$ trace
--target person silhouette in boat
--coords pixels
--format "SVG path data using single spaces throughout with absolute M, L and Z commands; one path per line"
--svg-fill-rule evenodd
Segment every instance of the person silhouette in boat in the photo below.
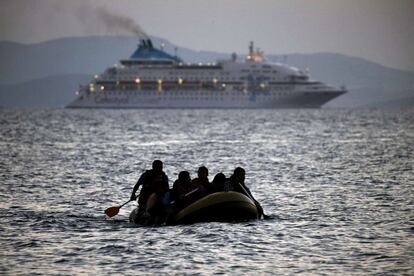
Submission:
M 217 173 L 213 179 L 213 180 L 211 183 L 211 191 L 212 193 L 216 192 L 220 192 L 224 191 L 225 181 L 226 183 L 226 178 L 224 174 L 222 173 Z
M 130 199 L 135 200 L 137 199 L 136 193 L 140 186 L 142 186 L 139 196 L 138 201 L 138 208 L 140 212 L 149 215 L 156 215 L 163 212 L 163 198 L 165 194 L 169 189 L 168 179 L 167 175 L 163 172 L 163 163 L 159 160 L 155 160 L 152 164 L 152 169 L 146 171 L 142 174 L 137 182 L 134 187 Z
M 198 177 L 192 180 L 192 186 L 197 189 L 195 197 L 196 196 L 197 198 L 201 198 L 208 194 L 212 191 L 212 188 L 208 178 L 208 169 L 204 166 L 200 166 L 197 172 L 198 176 Z
M 234 171 L 230 178 L 226 179 L 226 181 L 224 185 L 224 190 L 227 191 L 234 191 L 239 192 L 245 195 L 251 199 L 255 204 L 257 208 L 259 214 L 259 218 L 264 216 L 264 214 L 263 209 L 259 202 L 254 198 L 248 187 L 244 184 L 245 178 L 245 171 L 242 167 L 237 167 Z
M 194 188 L 192 184 L 190 175 L 188 171 L 181 171 L 178 176 L 178 179 L 174 183 L 172 188 L 170 191 L 170 202 L 167 204 L 165 204 L 166 216 L 165 220 L 167 224 L 171 224 L 174 220 L 175 215 L 182 209 L 193 202 L 192 197 Z
M 190 175 L 188 171 L 181 171 L 178 176 L 178 179 L 174 182 L 172 190 L 172 196 L 174 200 L 176 205 L 180 208 L 181 206 L 181 208 L 191 203 L 194 199 L 193 195 L 197 187 L 193 186 Z

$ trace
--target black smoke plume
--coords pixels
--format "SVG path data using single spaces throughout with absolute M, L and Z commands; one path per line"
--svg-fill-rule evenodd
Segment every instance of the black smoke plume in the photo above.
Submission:
M 89 34 L 128 35 L 135 35 L 142 39 L 148 39 L 148 36 L 134 19 L 122 14 L 117 13 L 102 5 L 98 6 L 94 3 L 88 0 L 83 0 L 81 1 L 65 2 L 61 1 L 57 1 L 52 7 L 55 13 L 58 14 L 64 12 L 72 13 L 77 19 L 84 30 L 85 34 L 91 35 Z
M 144 39 L 148 38 L 147 34 L 143 31 L 141 27 L 131 18 L 112 12 L 102 7 L 98 7 L 96 10 L 97 14 L 97 18 L 104 24 L 107 30 L 120 31 L 128 32 L 137 36 Z

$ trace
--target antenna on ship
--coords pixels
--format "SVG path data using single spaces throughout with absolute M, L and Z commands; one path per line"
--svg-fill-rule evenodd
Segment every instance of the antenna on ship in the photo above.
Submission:
M 248 60 L 253 60 L 254 50 L 254 46 L 253 41 L 250 41 L 249 48 L 249 55 L 247 57 Z
M 237 59 L 237 55 L 234 51 L 231 56 L 231 59 L 234 63 Z

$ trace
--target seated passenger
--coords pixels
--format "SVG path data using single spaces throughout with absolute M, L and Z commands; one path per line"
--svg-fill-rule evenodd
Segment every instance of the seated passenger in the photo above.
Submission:
M 237 167 L 234 171 L 230 178 L 226 179 L 226 181 L 224 186 L 224 190 L 227 191 L 236 191 L 244 194 L 247 196 L 249 196 L 248 188 L 244 185 L 245 175 L 245 171 L 242 167 Z M 244 188 L 245 190 L 242 189 Z
M 210 193 L 212 189 L 208 177 L 208 169 L 204 166 L 200 166 L 197 173 L 198 177 L 192 180 L 192 184 L 194 188 L 198 188 L 195 197 L 200 198 Z
M 219 192 L 224 191 L 224 187 L 226 180 L 226 178 L 224 174 L 223 173 L 220 173 L 216 174 L 211 184 L 213 194 L 215 192 Z
M 257 208 L 260 217 L 264 216 L 263 209 L 258 201 L 254 198 L 249 189 L 244 183 L 245 179 L 245 171 L 242 167 L 237 167 L 234 171 L 233 175 L 228 179 L 227 179 L 223 189 L 226 191 L 234 191 L 239 192 L 246 195 L 248 197 L 254 202 Z
M 176 203 L 181 204 L 179 205 L 191 203 L 190 202 L 190 198 L 188 194 L 192 192 L 195 188 L 192 184 L 190 175 L 188 171 L 181 171 L 179 174 L 178 179 L 174 182 L 172 190 L 172 196 Z

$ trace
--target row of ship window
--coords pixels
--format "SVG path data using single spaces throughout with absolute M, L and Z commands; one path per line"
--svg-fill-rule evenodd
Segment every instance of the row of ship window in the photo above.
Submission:
M 244 93 L 230 92 L 217 94 L 211 93 L 197 93 L 199 94 L 192 93 L 174 92 L 164 93 L 147 91 L 143 91 L 139 93 L 141 95 L 152 96 L 156 96 L 167 97 L 176 96 L 173 98 L 185 98 L 198 97 L 207 99 L 208 98 L 222 96 L 246 96 L 250 97 L 252 95 L 250 94 Z M 127 94 L 128 95 L 137 94 L 136 92 L 131 91 L 127 92 L 117 91 L 106 91 L 100 93 L 104 93 L 109 96 L 114 95 L 114 96 L 119 95 L 123 95 Z M 257 95 L 261 95 L 266 96 L 266 98 L 270 97 L 285 96 L 289 94 L 288 92 L 280 92 L 276 93 L 257 93 Z
M 232 74 L 229 72 L 223 72 L 219 73 L 215 72 L 193 72 L 189 71 L 187 72 L 181 72 L 183 76 L 190 76 L 188 77 L 194 76 L 203 77 L 207 76 L 219 78 L 225 76 L 229 76 Z M 277 74 L 277 70 L 252 70 L 244 69 L 239 72 L 243 73 L 264 74 L 271 74 L 269 73 Z M 132 76 L 141 74 L 143 72 L 134 72 L 128 71 L 122 72 L 124 71 L 119 71 L 117 75 L 128 75 L 128 76 L 132 75 Z M 177 72 L 168 72 L 168 75 L 173 76 L 177 76 Z
M 265 87 L 257 86 L 249 87 L 233 85 L 230 89 L 227 89 L 227 86 L 215 86 L 209 85 L 201 86 L 197 85 L 179 86 L 149 85 L 136 85 L 114 86 L 111 85 L 107 86 L 101 86 L 99 90 L 88 91 L 93 92 L 97 91 L 103 93 L 110 93 L 115 90 L 120 92 L 124 91 L 144 93 L 150 91 L 149 93 L 159 93 L 161 92 L 182 94 L 180 93 L 191 91 L 191 93 L 204 91 L 208 92 L 223 91 L 220 93 L 225 93 L 230 91 L 247 92 L 247 90 L 268 91 L 288 91 L 293 89 L 289 86 L 263 86 Z
M 186 75 L 200 75 L 221 76 L 228 76 L 232 73 L 229 71 L 223 71 L 219 72 L 215 71 L 207 71 L 203 72 L 197 71 L 189 71 L 183 70 L 182 69 L 181 74 Z M 255 70 L 247 69 L 243 69 L 239 71 L 234 71 L 234 73 L 242 72 L 243 73 L 262 73 L 267 74 L 271 73 L 276 74 L 279 72 L 276 70 L 272 70 L 268 69 L 264 70 L 254 69 Z M 128 74 L 139 74 L 142 72 L 138 71 L 120 71 L 117 73 L 123 75 Z M 169 76 L 170 75 L 177 75 L 177 72 L 173 71 L 168 71 Z
M 209 72 L 189 71 L 180 71 L 180 74 L 185 75 L 191 75 L 204 76 L 206 75 L 219 77 L 222 76 L 227 76 L 231 75 L 231 72 L 223 71 L 225 72 L 212 72 L 214 71 Z M 133 75 L 142 74 L 142 72 L 138 71 L 123 71 L 113 72 L 108 71 L 107 73 L 114 75 Z M 168 74 L 169 75 L 177 76 L 177 72 L 169 71 Z M 242 72 L 250 72 L 249 70 L 245 71 L 242 70 Z M 162 72 L 162 73 L 166 74 L 168 72 Z M 161 73 L 161 72 L 158 72 L 158 76 Z M 259 72 L 261 71 L 256 71 Z
M 244 89 L 248 87 L 276 90 L 288 90 L 292 89 L 292 85 L 268 85 L 265 83 L 257 83 L 250 85 L 243 85 L 220 83 L 186 83 L 185 84 L 173 83 L 161 84 L 163 83 L 153 84 L 149 83 L 143 84 L 122 84 L 124 85 L 102 84 L 101 86 L 97 85 L 96 87 L 101 87 L 101 90 L 107 89 L 114 90 L 146 90 L 144 89 L 153 90 L 218 90 L 219 88 L 223 88 L 230 87 L 235 90 Z M 316 88 L 310 87 L 313 89 L 320 89 Z
M 219 82 L 228 81 L 244 81 L 249 79 L 251 77 L 247 76 L 242 76 L 240 77 L 225 77 L 217 78 L 218 83 Z M 156 81 L 160 79 L 164 80 L 165 81 L 177 81 L 177 78 L 163 78 L 148 76 L 141 79 L 148 81 Z M 259 79 L 264 81 L 267 80 L 271 80 L 275 81 L 280 80 L 287 80 L 290 78 L 281 78 L 265 76 L 254 76 L 255 79 Z M 188 77 L 184 76 L 182 79 L 185 81 L 202 81 L 207 82 L 212 80 L 201 79 L 203 78 L 197 77 Z M 115 77 L 108 77 L 104 79 L 107 80 L 116 81 L 120 79 L 119 78 Z M 122 79 L 119 81 L 129 81 L 132 79 L 128 78 L 124 78 L 126 79 Z
M 219 100 L 224 100 L 225 98 L 221 96 L 200 97 L 195 96 L 190 96 L 186 97 L 162 97 L 162 99 L 175 100 Z M 250 98 L 251 96 L 249 95 L 247 95 L 243 97 L 236 97 L 226 98 L 226 100 L 230 99 L 230 100 L 234 101 L 241 100 L 239 101 L 243 101 L 247 98 Z M 270 97 L 271 98 L 277 98 L 288 95 L 288 93 L 281 93 L 277 95 L 273 95 L 273 97 Z M 261 97 L 257 97 L 254 99 L 261 101 L 267 101 L 269 100 L 269 97 Z

